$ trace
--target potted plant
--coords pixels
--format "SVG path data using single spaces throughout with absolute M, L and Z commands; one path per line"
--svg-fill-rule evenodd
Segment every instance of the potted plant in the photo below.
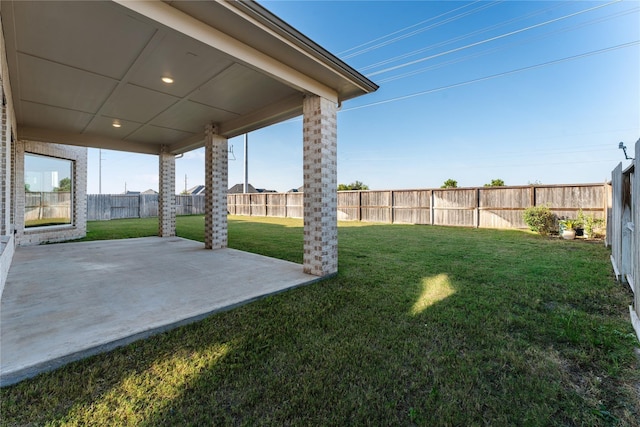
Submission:
M 585 216 L 582 210 L 582 208 L 580 208 L 577 215 L 577 218 L 574 223 L 574 230 L 576 230 L 576 236 L 584 236 L 586 222 L 589 217 Z
M 576 220 L 567 218 L 559 221 L 560 226 L 560 230 L 562 238 L 568 240 L 573 240 L 576 236 L 576 232 L 575 228 L 576 224 Z

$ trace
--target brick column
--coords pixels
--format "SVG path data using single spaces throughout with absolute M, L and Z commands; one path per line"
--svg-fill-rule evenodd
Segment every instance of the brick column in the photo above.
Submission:
M 217 126 L 210 124 L 205 127 L 205 249 L 212 249 L 227 248 L 227 199 L 228 177 L 228 142 L 226 138 L 217 134 Z
M 73 223 L 76 229 L 75 235 L 85 236 L 87 231 L 87 188 L 88 166 L 88 150 L 84 148 L 67 146 L 67 150 L 72 150 L 76 152 L 73 171 L 74 189 L 74 194 L 72 207 Z
M 337 135 L 336 104 L 317 96 L 307 96 L 303 103 L 303 152 L 304 198 L 304 247 L 303 266 L 304 272 L 321 277 L 338 273 L 337 208 Z
M 159 157 L 159 191 L 158 202 L 159 234 L 160 237 L 168 237 L 175 236 L 176 220 L 175 195 L 175 157 L 168 149 L 167 145 L 162 145 Z
M 0 184 L 0 236 L 4 236 L 10 234 L 11 230 L 11 215 L 10 215 L 12 203 L 10 198 L 11 196 L 11 132 L 9 128 L 6 109 L 7 109 L 2 88 L 2 81 L 0 78 L 0 175 L 1 179 Z

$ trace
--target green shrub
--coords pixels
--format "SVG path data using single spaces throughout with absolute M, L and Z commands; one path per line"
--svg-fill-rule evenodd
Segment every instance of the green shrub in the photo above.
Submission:
M 525 209 L 523 216 L 524 221 L 532 231 L 537 232 L 542 235 L 548 235 L 556 228 L 556 219 L 555 214 L 552 213 L 548 206 L 536 206 Z
M 592 238 L 602 237 L 603 234 L 605 223 L 604 219 L 596 218 L 591 215 L 585 215 L 581 209 L 579 209 L 578 214 L 579 227 L 584 229 L 585 236 Z
M 587 236 L 591 238 L 596 238 L 601 237 L 604 233 L 604 229 L 605 223 L 604 219 L 596 218 L 591 216 L 587 216 L 585 221 L 584 230 Z

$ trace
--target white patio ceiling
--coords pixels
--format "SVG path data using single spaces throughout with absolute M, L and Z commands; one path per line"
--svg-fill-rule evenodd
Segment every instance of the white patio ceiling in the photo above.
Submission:
M 204 125 L 217 122 L 221 135 L 233 137 L 301 114 L 304 94 L 316 94 L 338 102 L 377 90 L 377 86 L 254 2 L 185 1 L 173 2 L 50 1 L 40 2 L 3 0 L 0 8 L 7 50 L 10 80 L 19 138 L 153 154 L 158 154 L 161 143 L 177 154 L 203 146 Z M 172 77 L 173 84 L 163 83 L 161 77 Z

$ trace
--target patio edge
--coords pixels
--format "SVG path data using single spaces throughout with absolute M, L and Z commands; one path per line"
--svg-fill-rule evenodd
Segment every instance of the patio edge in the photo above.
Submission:
M 143 331 L 132 335 L 95 346 L 66 355 L 0 375 L 0 388 L 8 387 L 27 379 L 32 378 L 42 373 L 53 371 L 70 363 L 84 359 L 113 350 L 173 329 L 200 321 L 212 315 L 232 310 L 247 304 L 300 287 L 309 285 L 335 277 L 337 273 L 325 276 L 314 278 L 310 280 L 282 289 L 252 297 L 248 299 L 222 307 L 219 307 L 210 311 Z

